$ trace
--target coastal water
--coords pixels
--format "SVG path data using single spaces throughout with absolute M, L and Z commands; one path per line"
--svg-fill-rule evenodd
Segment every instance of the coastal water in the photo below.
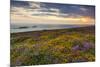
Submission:
M 84 25 L 67 25 L 67 24 L 58 24 L 58 25 L 57 24 L 54 24 L 54 25 L 53 24 L 11 24 L 10 28 L 11 28 L 10 31 L 11 33 L 17 33 L 17 32 L 40 31 L 40 30 L 67 29 L 67 28 L 76 28 L 76 27 L 81 27 L 84 26 Z M 85 25 L 86 26 L 86 25 Z

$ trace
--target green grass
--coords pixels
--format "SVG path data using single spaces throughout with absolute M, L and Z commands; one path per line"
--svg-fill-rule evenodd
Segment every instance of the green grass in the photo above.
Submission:
M 20 33 L 15 33 L 11 34 L 11 65 L 23 65 L 21 66 L 26 65 L 32 65 L 49 64 L 64 63 L 81 62 L 95 61 L 95 32 L 94 27 L 82 27 L 84 28 L 63 29 L 59 30 L 41 31 L 28 32 Z

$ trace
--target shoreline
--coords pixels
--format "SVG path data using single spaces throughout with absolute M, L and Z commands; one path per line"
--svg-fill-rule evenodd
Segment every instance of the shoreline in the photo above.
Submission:
M 86 28 L 95 29 L 95 25 L 91 26 L 86 26 L 73 28 L 67 28 L 61 29 L 57 29 L 45 30 L 47 29 L 43 30 L 31 31 L 21 32 L 11 33 L 10 31 L 10 34 L 17 34 L 26 33 L 39 32 L 51 31 L 55 31 L 66 30 L 77 29 Z

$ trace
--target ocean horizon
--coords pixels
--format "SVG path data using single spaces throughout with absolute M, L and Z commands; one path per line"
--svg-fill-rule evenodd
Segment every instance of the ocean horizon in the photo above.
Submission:
M 25 32 L 31 31 L 35 31 L 48 30 L 61 29 L 74 28 L 86 26 L 91 26 L 89 25 L 75 25 L 61 24 L 11 24 L 11 27 L 10 32 L 12 33 Z

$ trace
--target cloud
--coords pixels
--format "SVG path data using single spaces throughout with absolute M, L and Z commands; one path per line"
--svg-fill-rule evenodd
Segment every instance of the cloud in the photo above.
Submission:
M 85 12 L 89 9 L 82 7 L 80 7 L 81 12 L 82 11 L 86 11 Z
M 11 7 L 11 14 L 22 15 L 26 15 L 26 13 L 30 15 L 31 16 L 32 16 L 36 15 L 34 16 L 38 15 L 37 16 L 41 15 L 39 16 L 43 15 L 50 16 L 50 15 L 57 16 L 59 15 L 59 9 L 51 8 L 48 9 L 40 6 L 43 5 L 39 3 L 29 2 L 29 4 L 28 8 L 22 7 L 17 7 L 15 6 Z
M 40 3 L 38 2 L 29 2 L 29 7 L 33 8 L 34 9 L 41 8 L 40 5 Z
M 69 8 L 71 9 L 66 8 L 68 9 L 62 9 L 63 7 L 61 8 L 60 4 L 58 8 L 57 4 L 56 7 L 52 6 L 52 8 L 49 4 L 49 8 L 45 6 L 48 6 L 48 5 L 43 3 L 37 2 L 39 3 L 35 2 L 29 2 L 28 0 L 27 4 L 25 1 L 21 7 L 21 2 L 19 7 L 19 3 L 17 4 L 13 4 L 11 7 L 11 20 L 14 24 L 14 22 L 19 23 L 21 22 L 26 23 L 24 22 L 28 23 L 26 22 L 31 23 L 36 23 L 51 24 L 91 24 L 89 23 L 94 24 L 94 19 L 89 16 L 85 16 L 81 14 L 75 13 L 75 12 L 78 12 L 78 11 L 82 13 L 82 11 L 86 12 L 87 10 L 86 8 L 77 6 L 70 6 Z M 64 11 L 67 13 L 62 12 Z M 65 6 L 67 7 L 69 6 Z M 76 11 L 74 12 L 74 10 Z

